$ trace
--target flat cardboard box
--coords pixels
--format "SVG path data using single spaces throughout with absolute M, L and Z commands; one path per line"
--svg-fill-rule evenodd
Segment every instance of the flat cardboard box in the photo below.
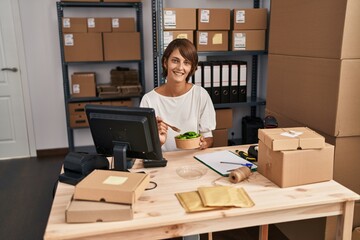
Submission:
M 220 31 L 214 30 L 212 31 L 196 31 L 196 47 L 198 51 L 228 51 L 229 46 L 228 45 L 228 31 Z
M 141 60 L 141 55 L 140 32 L 117 32 L 115 33 L 103 33 L 104 49 L 104 60 L 107 61 L 130 60 Z
M 101 0 L 61 0 L 61 2 L 101 2 Z
M 87 26 L 88 32 L 112 32 L 112 19 L 110 18 L 87 18 Z
M 273 151 L 269 148 L 261 141 L 259 141 L 258 150 L 258 172 L 280 187 L 287 187 L 296 186 L 331 180 L 333 177 L 334 146 L 326 143 L 324 148 L 320 149 L 293 150 L 287 151 Z
M 112 32 L 136 32 L 135 18 L 112 18 L 111 20 L 112 28 Z
M 267 108 L 275 112 L 280 113 L 289 118 L 301 123 L 305 126 L 318 130 L 332 136 L 342 137 L 347 136 L 360 136 L 360 100 L 359 95 L 360 83 L 359 79 L 360 73 L 360 59 L 350 59 L 342 60 L 336 59 L 314 58 L 289 56 L 269 54 L 268 59 L 267 101 L 266 102 Z
M 333 1 L 325 0 L 307 1 L 300 4 L 296 1 L 280 0 L 272 0 L 270 10 L 269 53 L 274 54 L 315 57 L 343 59 L 353 59 L 360 58 L 360 29 L 359 25 L 360 19 L 360 0 L 354 0 Z
M 258 136 L 259 140 L 263 142 L 267 147 L 274 151 L 288 150 L 307 149 L 322 149 L 325 145 L 325 138 L 319 134 L 309 128 L 305 127 L 293 127 L 291 128 L 278 128 L 262 129 L 258 129 Z
M 244 9 L 234 9 L 233 12 L 233 30 L 262 30 L 267 29 L 267 9 L 265 8 L 248 8 Z
M 265 30 L 233 30 L 232 33 L 231 49 L 234 51 L 240 50 L 257 51 L 261 51 L 265 50 Z
M 87 19 L 85 18 L 79 18 L 67 17 L 63 17 L 62 20 L 62 32 L 65 33 L 74 33 L 81 32 L 86 33 L 87 31 Z
M 164 8 L 163 11 L 163 24 L 164 30 L 196 30 L 196 9 L 194 8 Z
M 93 61 L 103 61 L 103 56 L 102 37 L 101 33 L 63 33 L 64 43 L 64 48 L 65 62 L 72 62 Z
M 197 9 L 197 30 L 230 30 L 230 9 L 220 8 L 201 8 Z
M 215 110 L 216 114 L 216 129 L 228 129 L 233 127 L 233 109 L 228 108 L 226 109 L 217 109 Z
M 96 74 L 93 72 L 87 72 L 89 73 L 81 72 L 76 72 L 71 75 L 71 97 L 96 97 Z
M 163 32 L 164 40 L 164 50 L 169 44 L 169 43 L 175 39 L 180 38 L 184 38 L 190 40 L 193 44 L 194 42 L 194 31 L 190 30 L 175 30 L 173 31 L 165 31 Z
M 120 171 L 104 170 L 95 170 L 87 176 L 75 186 L 74 199 L 76 200 L 80 200 L 103 201 L 113 203 L 134 204 L 144 191 L 148 185 L 150 180 L 150 175 L 141 173 L 133 173 Z
M 65 212 L 66 220 L 67 223 L 82 223 L 105 222 L 118 221 L 133 220 L 133 212 L 132 205 L 119 204 L 100 202 L 89 201 L 75 200 L 71 200 Z
M 228 146 L 228 129 L 216 129 L 212 131 L 214 143 L 213 141 L 213 147 L 219 147 Z

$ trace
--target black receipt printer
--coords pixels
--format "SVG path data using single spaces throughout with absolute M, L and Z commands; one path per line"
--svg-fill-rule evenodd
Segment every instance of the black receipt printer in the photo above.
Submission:
M 69 152 L 65 157 L 63 165 L 64 172 L 59 176 L 59 181 L 68 184 L 75 185 L 89 174 L 95 169 L 109 169 L 109 163 L 108 159 L 104 156 L 95 154 L 91 154 L 82 152 Z

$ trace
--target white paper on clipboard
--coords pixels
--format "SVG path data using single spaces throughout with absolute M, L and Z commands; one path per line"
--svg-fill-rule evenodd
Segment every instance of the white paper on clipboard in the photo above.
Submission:
M 225 150 L 223 151 L 218 151 L 210 153 L 200 154 L 194 156 L 194 158 L 201 162 L 219 174 L 223 176 L 228 176 L 231 170 L 237 169 L 238 168 L 242 166 L 251 166 L 251 171 L 256 171 L 258 167 L 254 164 L 242 158 L 236 154 L 230 151 Z

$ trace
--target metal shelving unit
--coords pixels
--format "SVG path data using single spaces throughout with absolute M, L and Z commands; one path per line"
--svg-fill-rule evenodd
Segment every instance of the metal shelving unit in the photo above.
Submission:
M 251 80 L 250 85 L 251 93 L 246 102 L 214 104 L 215 108 L 233 108 L 243 106 L 249 106 L 251 109 L 251 116 L 254 117 L 256 116 L 256 112 L 257 106 L 262 106 L 266 105 L 266 101 L 257 97 L 258 75 L 259 55 L 266 55 L 268 51 L 228 51 L 222 52 L 198 52 L 199 56 L 243 56 L 252 56 Z M 153 52 L 154 74 L 154 87 L 159 86 L 165 82 L 161 75 L 161 59 L 163 52 L 164 47 L 163 30 L 163 0 L 152 0 L 152 19 L 153 41 Z M 253 0 L 253 8 L 260 8 L 260 0 Z
M 74 151 L 76 147 L 74 143 L 74 128 L 70 128 L 70 120 L 68 104 L 71 103 L 97 102 L 102 101 L 108 101 L 129 99 L 134 97 L 139 98 L 139 96 L 131 96 L 111 98 L 90 97 L 78 98 L 71 98 L 70 92 L 69 69 L 70 66 L 93 64 L 129 63 L 133 63 L 137 64 L 139 79 L 144 91 L 145 87 L 144 70 L 143 24 L 143 15 L 142 2 L 122 2 L 118 3 L 114 2 L 56 2 L 60 45 L 61 53 L 61 60 L 63 79 L 63 89 L 64 93 L 67 128 L 69 150 Z M 141 60 L 133 61 L 111 61 L 89 62 L 70 62 L 72 63 L 65 62 L 63 33 L 62 30 L 62 19 L 64 16 L 64 11 L 68 8 L 130 8 L 135 9 L 136 15 L 136 27 L 138 32 L 140 32 L 141 56 Z M 142 91 L 141 96 L 145 93 Z

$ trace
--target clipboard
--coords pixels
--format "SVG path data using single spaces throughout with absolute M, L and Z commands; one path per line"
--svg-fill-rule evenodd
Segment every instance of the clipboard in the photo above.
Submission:
M 210 153 L 200 154 L 194 156 L 194 158 L 213 170 L 222 176 L 226 177 L 229 176 L 230 171 L 238 168 L 242 166 L 246 166 L 250 168 L 252 172 L 253 171 L 257 171 L 257 165 L 246 160 L 242 158 L 238 155 L 230 151 L 224 150 L 222 151 L 218 151 Z

